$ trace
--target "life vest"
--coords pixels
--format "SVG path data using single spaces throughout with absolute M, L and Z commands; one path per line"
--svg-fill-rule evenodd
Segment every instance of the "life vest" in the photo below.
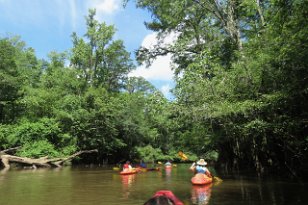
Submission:
M 196 171 L 197 173 L 201 173 L 205 174 L 207 170 L 205 167 L 202 167 L 197 165 L 196 167 Z

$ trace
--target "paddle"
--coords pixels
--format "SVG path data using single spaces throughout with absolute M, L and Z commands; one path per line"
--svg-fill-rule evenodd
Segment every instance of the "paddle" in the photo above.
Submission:
M 212 175 L 213 181 L 220 182 L 224 181 L 220 178 L 216 176 L 215 176 L 211 173 L 210 172 L 211 177 Z
M 213 180 L 218 182 L 222 182 L 223 180 L 220 178 L 216 176 L 213 176 Z
M 179 151 L 178 154 L 181 159 L 185 161 L 189 158 L 184 154 L 184 152 L 183 151 Z

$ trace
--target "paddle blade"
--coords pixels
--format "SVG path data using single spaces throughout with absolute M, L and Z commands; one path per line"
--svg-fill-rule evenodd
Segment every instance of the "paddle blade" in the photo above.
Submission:
M 181 151 L 180 152 L 179 150 L 178 155 L 181 159 L 185 161 L 186 160 L 189 158 Z
M 214 178 L 214 181 L 220 182 L 224 181 L 222 179 L 216 176 L 212 177 Z

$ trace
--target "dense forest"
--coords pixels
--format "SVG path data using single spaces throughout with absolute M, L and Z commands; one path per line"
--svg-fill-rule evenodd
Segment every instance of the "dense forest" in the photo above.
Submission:
M 308 8 L 308 1 L 302 0 L 165 0 L 135 0 L 136 7 L 150 11 L 153 21 L 144 23 L 147 28 L 158 33 L 160 42 L 170 35 L 177 36 L 175 42 L 168 45 L 161 43 L 151 48 L 141 48 L 136 52 L 137 62 L 149 65 L 156 57 L 171 54 L 176 87 L 172 91 L 176 100 L 168 101 L 161 92 L 143 78 L 128 77 L 128 73 L 136 67 L 130 53 L 125 49 L 123 41 L 114 39 L 115 27 L 95 19 L 95 10 L 90 10 L 85 22 L 87 29 L 85 35 L 80 37 L 75 32 L 71 36 L 73 46 L 69 52 L 59 53 L 52 51 L 47 59 L 37 59 L 34 49 L 30 48 L 18 37 L 0 38 L 0 150 L 18 147 L 15 156 L 38 158 L 46 156 L 51 157 L 64 157 L 81 150 L 98 149 L 98 153 L 75 160 L 84 163 L 117 163 L 127 159 L 133 160 L 142 159 L 146 161 L 159 160 L 182 160 L 176 155 L 180 149 L 192 160 L 203 157 L 217 166 L 226 170 L 252 169 L 259 173 L 270 173 L 295 177 L 304 177 L 308 172 L 308 108 L 307 104 L 308 88 L 308 28 L 307 24 Z

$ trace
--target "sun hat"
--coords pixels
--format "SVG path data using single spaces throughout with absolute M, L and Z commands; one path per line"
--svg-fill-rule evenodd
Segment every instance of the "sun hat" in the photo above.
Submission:
M 204 159 L 200 159 L 197 163 L 197 165 L 199 165 L 203 166 L 207 165 L 207 161 L 206 163 Z

